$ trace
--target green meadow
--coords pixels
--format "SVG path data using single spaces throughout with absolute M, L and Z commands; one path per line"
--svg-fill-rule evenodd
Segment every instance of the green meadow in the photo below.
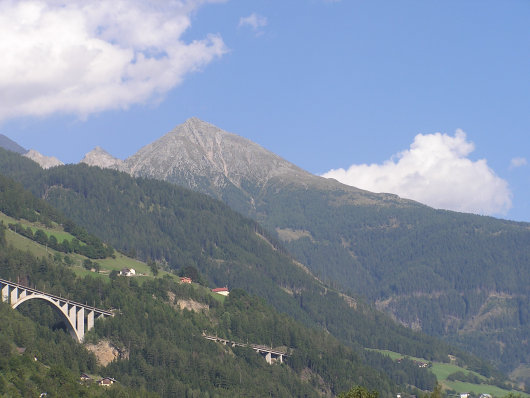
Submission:
M 447 377 L 451 374 L 459 371 L 475 375 L 486 382 L 487 381 L 485 377 L 475 372 L 457 365 L 449 363 L 433 362 L 432 367 L 428 369 L 437 377 L 438 381 L 445 390 L 452 390 L 458 393 L 473 393 L 476 395 L 485 394 L 489 394 L 495 397 L 503 397 L 511 393 L 519 394 L 524 397 L 529 397 L 529 395 L 519 391 L 502 389 L 503 388 L 488 384 L 476 384 L 465 382 L 447 380 Z M 393 360 L 405 357 L 402 354 L 386 350 L 378 350 L 374 349 L 371 351 L 376 351 L 388 356 Z M 422 362 L 430 362 L 423 358 L 409 357 L 410 359 Z
M 115 252 L 114 256 L 103 259 L 91 260 L 91 261 L 100 265 L 100 271 L 97 272 L 86 269 L 82 264 L 88 257 L 75 253 L 70 253 L 66 254 L 44 246 L 11 230 L 6 227 L 6 239 L 9 244 L 18 249 L 29 252 L 37 257 L 52 257 L 60 258 L 64 261 L 65 256 L 69 257 L 72 263 L 70 269 L 79 277 L 89 276 L 105 280 L 109 280 L 110 273 L 115 270 L 119 271 L 124 268 L 132 268 L 136 271 L 136 275 L 132 278 L 141 285 L 144 281 L 155 277 L 152 272 L 150 267 L 144 262 L 131 258 L 119 252 Z M 42 229 L 48 236 L 55 235 L 58 240 L 66 239 L 70 240 L 74 238 L 72 235 L 62 230 L 60 226 L 55 225 L 51 228 L 47 228 L 42 225 L 24 220 L 18 220 L 8 216 L 0 211 L 0 220 L 6 225 L 10 223 L 21 223 L 25 228 L 30 227 L 34 232 L 38 229 Z M 225 297 L 218 294 L 212 293 L 210 289 L 194 284 L 195 288 L 205 289 L 218 301 L 223 302 Z M 179 277 L 173 273 L 160 269 L 156 278 L 167 276 L 179 280 Z

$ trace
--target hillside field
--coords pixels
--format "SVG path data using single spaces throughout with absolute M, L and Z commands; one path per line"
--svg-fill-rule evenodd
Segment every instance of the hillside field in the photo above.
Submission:
M 432 362 L 431 372 L 437 377 L 438 381 L 445 390 L 452 390 L 458 393 L 468 392 L 476 395 L 485 394 L 489 394 L 495 397 L 503 397 L 510 393 L 519 394 L 524 397 L 530 397 L 530 395 L 514 390 L 508 390 L 489 384 L 475 384 L 466 382 L 446 380 L 448 376 L 453 373 L 458 372 L 470 373 L 485 381 L 487 381 L 485 377 L 475 372 L 451 363 Z M 394 361 L 404 357 L 404 355 L 396 352 L 385 350 L 373 350 L 389 356 Z M 407 356 L 412 360 L 420 362 L 430 362 L 425 359 Z

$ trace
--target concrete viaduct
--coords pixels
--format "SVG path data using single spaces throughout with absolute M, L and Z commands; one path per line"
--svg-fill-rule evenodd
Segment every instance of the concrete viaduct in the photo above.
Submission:
M 113 312 L 100 309 L 73 301 L 62 297 L 53 295 L 6 280 L 0 278 L 0 288 L 2 301 L 10 304 L 13 309 L 17 308 L 21 304 L 29 300 L 34 299 L 44 300 L 52 305 L 65 318 L 67 326 L 71 335 L 79 342 L 83 341 L 85 333 L 94 327 L 94 323 L 96 319 L 104 318 L 114 316 Z
M 275 362 L 283 363 L 283 357 L 288 357 L 287 352 L 282 351 L 273 349 L 262 345 L 250 344 L 239 343 L 234 341 L 231 341 L 214 336 L 203 334 L 203 337 L 208 340 L 213 341 L 220 343 L 224 345 L 229 345 L 233 347 L 237 346 L 242 347 L 247 347 L 251 348 L 258 353 L 265 357 L 268 364 Z

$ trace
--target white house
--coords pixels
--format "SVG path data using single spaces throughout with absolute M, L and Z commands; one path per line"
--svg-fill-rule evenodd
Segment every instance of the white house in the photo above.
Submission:
M 135 276 L 136 274 L 135 269 L 131 268 L 124 268 L 120 271 L 120 275 L 127 276 Z
M 229 291 L 227 287 L 221 287 L 223 288 L 218 288 L 212 289 L 212 292 L 225 296 L 227 296 L 229 295 Z

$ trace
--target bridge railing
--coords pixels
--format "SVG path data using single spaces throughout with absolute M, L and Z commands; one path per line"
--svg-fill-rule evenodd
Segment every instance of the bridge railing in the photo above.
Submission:
M 114 313 L 111 311 L 104 310 L 55 295 L 44 292 L 37 289 L 26 286 L 0 278 L 0 288 L 1 300 L 10 304 L 12 308 L 16 308 L 26 301 L 36 299 L 48 302 L 62 314 L 73 337 L 82 343 L 85 333 L 94 328 L 94 321 L 100 318 L 113 317 Z
M 37 294 L 41 294 L 49 297 L 54 299 L 62 301 L 70 305 L 80 307 L 109 316 L 114 316 L 114 313 L 112 311 L 104 310 L 89 305 L 85 303 L 80 303 L 64 297 L 52 294 L 33 288 L 17 283 L 0 278 L 0 284 L 3 284 L 22 289 Z
M 203 335 L 204 338 L 209 340 L 219 342 L 226 345 L 236 346 L 243 347 L 248 347 L 253 349 L 257 351 L 260 351 L 283 356 L 288 357 L 291 355 L 287 351 L 283 351 L 274 349 L 263 345 L 244 343 L 229 340 L 225 339 L 215 336 L 204 334 Z

